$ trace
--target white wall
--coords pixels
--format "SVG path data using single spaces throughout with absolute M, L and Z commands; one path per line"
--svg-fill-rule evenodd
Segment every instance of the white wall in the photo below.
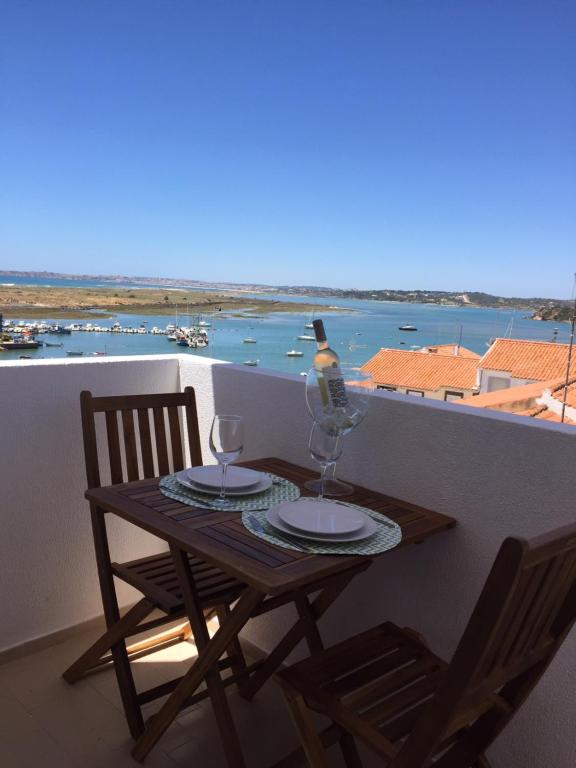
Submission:
M 339 474 L 386 493 L 455 516 L 459 527 L 419 546 L 385 554 L 347 591 L 320 625 L 329 643 L 387 618 L 423 631 L 435 650 L 448 657 L 457 642 L 500 543 L 509 534 L 531 536 L 575 520 L 572 471 L 576 463 L 576 433 L 575 429 L 464 406 L 377 392 L 366 422 L 347 438 Z M 206 437 L 214 411 L 243 413 L 248 427 L 244 458 L 272 455 L 313 466 L 306 447 L 311 421 L 305 406 L 304 379 L 186 356 L 0 365 L 0 400 L 3 406 L 0 437 L 0 517 L 4 531 L 0 541 L 2 624 L 0 631 L 0 649 L 78 622 L 100 612 L 84 486 L 78 401 L 80 389 L 89 388 L 98 394 L 171 390 L 193 383 L 197 390 L 206 459 Z M 576 635 L 575 631 L 525 709 L 491 752 L 495 768 L 570 768 L 576 765 L 575 693 L 576 687 Z M 269 647 L 292 618 L 289 611 L 253 621 L 246 635 L 263 647 Z M 138 557 L 150 546 L 149 537 L 117 525 L 112 541 L 119 557 Z
M 0 651 L 100 615 L 102 611 L 95 566 L 88 503 L 83 499 L 86 486 L 80 418 L 79 395 L 82 389 L 90 389 L 95 395 L 177 391 L 179 384 L 178 357 L 153 356 L 112 359 L 18 362 L 0 364 L 0 598 L 2 618 L 0 625 Z M 110 527 L 114 554 L 119 560 L 142 556 L 159 549 L 158 540 L 116 519 Z M 121 593 L 123 602 L 133 600 L 136 593 L 126 587 Z

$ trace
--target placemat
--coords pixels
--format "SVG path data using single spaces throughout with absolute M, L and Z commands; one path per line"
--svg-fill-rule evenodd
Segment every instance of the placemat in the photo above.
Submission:
M 175 475 L 169 475 L 160 479 L 159 486 L 161 492 L 168 497 L 186 504 L 204 508 L 231 511 L 249 511 L 266 510 L 275 505 L 287 501 L 294 501 L 300 497 L 300 490 L 297 485 L 279 476 L 268 473 L 273 482 L 272 486 L 267 490 L 258 494 L 248 495 L 236 495 L 228 497 L 227 501 L 223 504 L 219 497 L 194 491 L 178 481 Z
M 402 534 L 400 526 L 388 517 L 361 506 L 349 503 L 339 502 L 349 507 L 362 511 L 379 523 L 377 531 L 367 539 L 346 543 L 336 543 L 318 542 L 294 536 L 278 531 L 270 525 L 266 519 L 266 510 L 260 511 L 243 511 L 242 520 L 245 527 L 256 536 L 276 545 L 290 549 L 317 554 L 366 555 L 375 555 L 395 547 L 401 542 Z

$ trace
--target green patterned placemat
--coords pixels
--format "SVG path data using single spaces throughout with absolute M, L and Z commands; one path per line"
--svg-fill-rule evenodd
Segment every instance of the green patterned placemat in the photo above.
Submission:
M 219 497 L 194 491 L 178 481 L 175 475 L 169 475 L 160 479 L 159 486 L 161 492 L 168 497 L 186 504 L 209 509 L 232 511 L 249 511 L 266 510 L 275 505 L 287 501 L 294 501 L 300 497 L 300 490 L 295 484 L 281 477 L 268 473 L 273 482 L 272 486 L 266 491 L 257 494 L 232 496 L 227 497 L 229 502 L 222 504 Z
M 258 511 L 244 511 L 242 515 L 242 521 L 245 527 L 253 534 L 273 544 L 290 549 L 317 554 L 366 555 L 374 555 L 396 547 L 401 541 L 402 535 L 400 526 L 389 518 L 371 510 L 351 503 L 337 502 L 352 508 L 362 511 L 380 524 L 374 534 L 363 540 L 346 543 L 334 543 L 320 542 L 289 535 L 279 531 L 271 526 L 266 519 L 266 510 Z

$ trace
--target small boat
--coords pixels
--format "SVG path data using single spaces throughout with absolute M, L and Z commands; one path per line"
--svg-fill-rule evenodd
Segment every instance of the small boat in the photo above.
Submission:
M 306 323 L 304 327 L 307 329 L 312 329 L 314 328 L 313 323 Z
M 40 346 L 40 342 L 34 340 L 30 340 L 20 339 L 17 338 L 12 340 L 0 342 L 0 346 L 1 346 L 6 350 L 21 350 L 36 349 Z
M 32 359 L 31 356 L 27 355 L 20 355 L 19 358 L 21 360 L 30 360 Z
M 258 366 L 258 360 L 248 360 L 243 362 L 243 364 L 247 366 Z
M 204 320 L 200 320 L 200 321 L 198 324 L 199 327 L 208 328 L 210 328 L 212 324 Z
M 243 340 L 243 343 L 250 343 L 252 344 L 257 343 L 257 340 L 251 337 L 248 337 Z
M 416 327 L 412 325 L 403 325 L 398 328 L 398 330 L 403 331 L 416 331 L 418 330 L 417 327 Z
M 296 338 L 299 340 L 306 341 L 312 341 L 312 342 L 316 341 L 316 340 L 315 336 L 306 334 L 302 335 L 300 335 Z
M 84 352 L 83 351 L 75 350 L 69 350 L 65 353 L 69 356 L 74 357 L 78 356 L 83 356 Z
M 295 350 L 291 350 L 291 351 L 286 352 L 286 356 L 293 357 L 302 357 L 304 353 L 300 351 Z
M 63 343 L 55 343 L 45 342 L 45 346 L 48 347 L 60 348 L 63 347 Z

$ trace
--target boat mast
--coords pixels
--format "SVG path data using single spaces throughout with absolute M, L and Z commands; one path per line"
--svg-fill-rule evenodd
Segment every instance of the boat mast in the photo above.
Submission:
M 571 363 L 574 340 L 576 317 L 576 272 L 574 276 L 573 297 L 573 303 L 571 323 L 571 329 L 566 372 L 563 397 L 561 417 L 561 423 L 564 423 L 567 397 L 570 375 Z

